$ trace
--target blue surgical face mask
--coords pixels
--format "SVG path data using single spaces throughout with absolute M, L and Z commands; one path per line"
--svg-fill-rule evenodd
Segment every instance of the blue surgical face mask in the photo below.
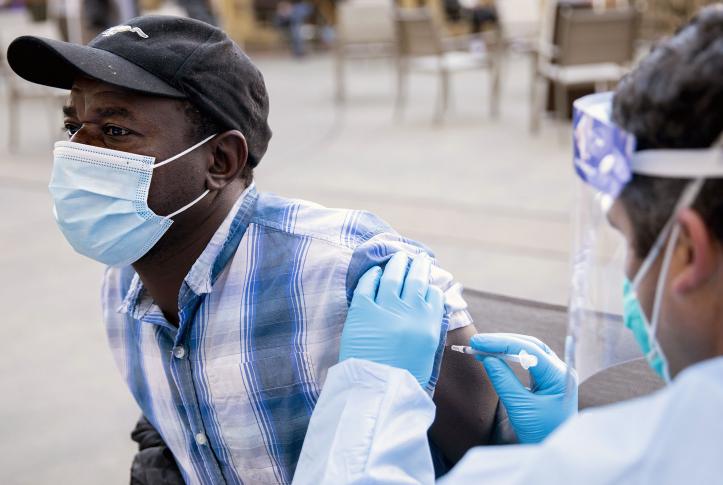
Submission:
M 209 193 L 208 189 L 190 203 L 171 214 L 164 216 L 156 215 L 149 207 L 147 201 L 153 170 L 179 158 L 207 142 L 213 135 L 173 157 L 154 165 L 156 158 L 71 142 L 56 142 L 54 152 L 54 164 L 49 187 L 54 204 L 54 213 L 58 226 L 72 247 L 79 253 L 102 263 L 113 266 L 125 266 L 139 260 L 161 239 L 173 222 L 171 218 L 188 209 Z

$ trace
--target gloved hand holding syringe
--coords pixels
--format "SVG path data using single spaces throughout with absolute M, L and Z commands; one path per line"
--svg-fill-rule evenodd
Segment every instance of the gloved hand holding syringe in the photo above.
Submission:
M 567 366 L 547 345 L 534 337 L 526 335 L 506 333 L 480 333 L 471 337 L 469 347 L 455 345 L 448 348 L 453 351 L 465 353 L 482 362 L 489 378 L 507 411 L 510 422 L 520 443 L 538 443 L 544 439 L 565 420 L 577 411 L 577 382 L 574 383 L 568 395 L 566 391 L 571 376 L 576 381 L 574 373 L 569 374 Z M 519 376 L 508 363 L 517 362 L 530 373 L 529 387 L 519 380 Z
M 517 354 L 486 352 L 474 349 L 469 346 L 455 345 L 451 345 L 450 349 L 453 351 L 473 355 L 486 356 L 499 358 L 509 362 L 519 363 L 523 369 L 528 370 L 529 368 L 537 366 L 538 362 L 538 358 L 534 355 L 530 354 L 523 349 Z

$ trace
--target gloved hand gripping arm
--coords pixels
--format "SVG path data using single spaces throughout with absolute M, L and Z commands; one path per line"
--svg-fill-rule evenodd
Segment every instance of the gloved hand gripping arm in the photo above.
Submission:
M 415 257 L 407 274 L 408 258 L 404 253 L 398 252 L 390 259 L 383 273 L 380 267 L 371 268 L 363 275 L 355 290 L 341 337 L 340 362 L 353 357 L 408 370 L 423 387 L 428 383 L 432 373 L 436 350 L 439 346 L 444 305 L 444 297 L 441 290 L 429 284 L 431 267 L 431 259 L 423 253 Z

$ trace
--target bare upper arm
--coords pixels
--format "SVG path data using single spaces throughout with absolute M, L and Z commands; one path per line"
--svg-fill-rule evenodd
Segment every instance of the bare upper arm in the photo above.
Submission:
M 481 363 L 469 355 L 448 351 L 448 345 L 468 345 L 471 336 L 476 333 L 473 324 L 448 332 L 446 345 L 434 398 L 437 409 L 435 420 L 430 430 L 430 436 L 448 461 L 456 463 L 471 447 L 488 444 L 492 436 L 498 399 Z

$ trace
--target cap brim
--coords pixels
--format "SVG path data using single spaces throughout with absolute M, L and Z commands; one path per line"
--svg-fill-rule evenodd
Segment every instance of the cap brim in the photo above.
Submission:
M 147 94 L 177 98 L 186 98 L 184 94 L 149 72 L 118 55 L 101 49 L 44 38 L 29 36 L 23 36 L 16 39 L 10 44 L 7 54 L 8 64 L 19 76 L 33 83 L 64 89 L 71 89 L 76 76 L 83 75 L 119 87 Z

